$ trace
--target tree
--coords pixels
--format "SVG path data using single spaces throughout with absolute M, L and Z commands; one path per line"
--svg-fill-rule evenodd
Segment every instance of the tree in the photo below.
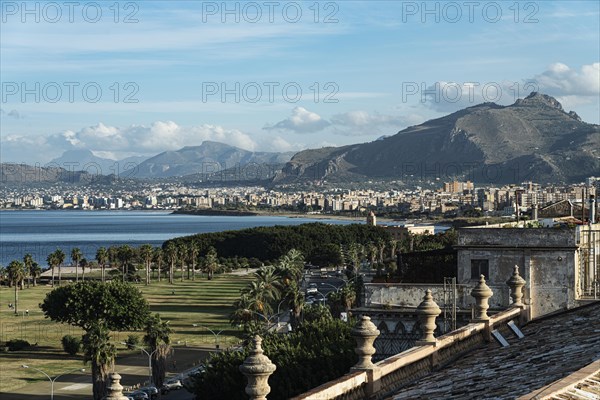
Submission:
M 79 263 L 83 256 L 81 250 L 76 247 L 71 250 L 71 257 L 74 267 L 75 265 L 76 281 L 79 281 L 79 276 L 78 271 Z
M 116 350 L 110 341 L 110 331 L 125 331 L 139 329 L 143 327 L 149 316 L 148 305 L 139 290 L 129 284 L 115 281 L 104 283 L 93 281 L 83 281 L 74 284 L 56 288 L 47 294 L 43 302 L 40 306 L 46 317 L 56 322 L 72 324 L 81 328 L 85 331 L 83 338 L 84 361 L 90 362 L 92 367 L 93 389 L 94 400 L 100 400 L 106 393 L 107 376 L 114 362 Z
M 172 284 L 174 283 L 174 271 L 175 265 L 177 261 L 177 257 L 178 251 L 175 242 L 169 241 L 164 249 L 164 253 L 167 261 L 169 265 L 169 283 Z
M 123 245 L 118 248 L 117 255 L 118 260 L 121 265 L 122 271 L 122 282 L 126 282 L 126 276 L 129 272 L 130 264 L 134 257 L 135 253 L 132 247 L 128 245 Z
M 51 270 L 51 284 L 53 288 L 55 284 L 55 278 L 54 280 L 55 274 L 55 268 L 58 264 L 58 261 L 54 252 L 49 254 L 48 255 L 46 259 L 47 264 L 50 266 Z
M 40 276 L 42 271 L 42 269 L 38 263 L 36 262 L 34 262 L 31 267 L 31 276 L 33 280 L 33 286 L 36 287 L 37 285 L 37 280 Z
M 144 244 L 140 246 L 139 251 L 140 256 L 144 262 L 146 273 L 146 285 L 150 285 L 150 269 L 154 254 L 154 247 L 150 244 Z
M 95 257 L 101 269 L 101 281 L 104 282 L 105 280 L 105 271 L 106 263 L 107 263 L 109 259 L 109 255 L 105 247 L 101 247 L 96 251 L 96 255 Z
M 195 268 L 196 260 L 198 256 L 198 244 L 196 240 L 192 239 L 189 246 L 189 260 L 191 264 L 191 279 L 195 281 Z M 188 281 L 190 278 L 190 265 L 188 265 Z
M 60 249 L 56 249 L 54 253 L 55 258 L 57 263 L 58 271 L 58 281 L 59 287 L 61 284 L 61 269 L 66 257 L 65 253 Z
M 159 284 L 161 282 L 160 281 L 162 270 L 163 259 L 164 255 L 162 249 L 158 247 L 154 249 L 154 254 L 153 256 L 156 267 L 158 274 L 157 273 L 158 279 Z
M 83 282 L 85 278 L 85 270 L 88 266 L 88 262 L 86 258 L 82 258 L 79 263 L 81 267 L 82 273 L 82 275 L 81 278 Z
M 214 247 L 210 247 L 205 257 L 204 262 L 204 269 L 207 273 L 208 280 L 212 280 L 214 272 L 218 267 L 219 265 L 216 249 Z
M 184 280 L 184 266 L 188 257 L 188 245 L 184 242 L 179 242 L 177 246 L 178 257 L 180 265 L 181 277 L 181 282 L 185 281 Z
M 160 388 L 163 384 L 166 373 L 166 359 L 171 350 L 170 342 L 170 335 L 172 332 L 168 321 L 162 321 L 159 314 L 154 314 L 148 318 L 145 328 L 146 333 L 143 340 L 149 348 L 148 352 L 152 355 L 151 361 L 153 382 L 155 386 Z
M 23 262 L 16 260 L 12 260 L 9 264 L 7 268 L 8 277 L 9 281 L 9 286 L 14 285 L 15 294 L 14 313 L 18 315 L 18 292 L 20 284 L 24 278 L 25 274 L 25 268 Z
M 31 287 L 30 286 L 30 280 L 32 273 L 32 269 L 33 265 L 35 262 L 32 255 L 28 253 L 23 257 L 23 261 L 25 270 L 25 275 L 27 278 L 27 288 Z

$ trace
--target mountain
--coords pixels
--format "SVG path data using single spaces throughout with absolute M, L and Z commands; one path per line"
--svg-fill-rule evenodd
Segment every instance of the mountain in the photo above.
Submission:
M 37 165 L 33 166 L 24 164 L 8 163 L 0 163 L 0 182 L 5 185 L 16 186 L 36 186 L 42 184 L 64 183 L 71 184 L 87 184 L 91 183 L 106 184 L 111 183 L 111 177 L 100 175 L 94 172 L 89 172 L 77 170 L 72 168 L 62 168 L 55 165 L 49 165 L 44 167 Z
M 252 152 L 222 143 L 210 141 L 205 141 L 199 146 L 188 146 L 176 151 L 166 151 L 148 159 L 139 164 L 134 172 L 129 176 L 139 178 L 155 178 L 209 175 L 222 171 L 253 165 L 259 166 L 283 164 L 290 160 L 293 153 Z
M 394 135 L 368 143 L 303 151 L 295 155 L 275 177 L 274 183 L 284 183 L 299 180 L 360 180 L 366 178 L 392 178 L 404 181 L 466 179 L 481 183 L 507 183 L 531 180 L 538 182 L 579 182 L 589 176 L 600 175 L 600 126 L 586 123 L 574 112 L 565 112 L 559 102 L 552 97 L 535 92 L 509 106 L 501 106 L 494 103 L 483 103 L 419 125 L 406 128 Z
M 62 168 L 69 171 L 84 171 L 94 175 L 106 175 L 119 174 L 123 171 L 130 169 L 144 161 L 148 157 L 137 156 L 129 157 L 122 160 L 114 160 L 95 156 L 90 150 L 84 149 L 79 149 L 75 150 L 67 150 L 61 156 L 50 161 L 45 167 Z

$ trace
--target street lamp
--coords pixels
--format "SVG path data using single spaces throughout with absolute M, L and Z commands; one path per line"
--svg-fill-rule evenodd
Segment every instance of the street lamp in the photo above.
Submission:
M 151 356 L 159 350 L 158 348 L 151 353 L 150 353 L 142 347 L 129 343 L 124 342 L 120 342 L 120 344 L 125 345 L 129 347 L 134 347 L 139 349 L 143 352 L 148 356 L 148 361 L 149 377 L 149 381 L 152 386 L 153 383 L 153 376 L 152 371 Z
M 263 318 L 267 323 L 267 329 L 268 331 L 269 327 L 268 325 L 272 323 L 272 319 L 275 318 L 279 318 L 279 317 L 281 313 L 278 313 L 273 315 L 269 317 L 265 316 L 265 315 L 260 313 L 253 310 L 247 309 L 243 309 L 244 313 L 252 313 L 257 315 Z
M 201 327 L 206 329 L 212 333 L 215 337 L 215 343 L 216 349 L 219 349 L 218 338 L 218 336 L 225 330 L 223 329 L 216 333 L 210 328 L 206 326 L 199 324 L 195 323 L 191 325 L 194 327 Z
M 69 371 L 66 372 L 55 377 L 56 378 L 51 378 L 48 374 L 41 370 L 40 369 L 23 364 L 21 367 L 25 369 L 32 369 L 41 373 L 47 377 L 50 380 L 51 384 L 51 400 L 53 400 L 54 396 L 54 384 L 57 379 L 67 374 L 78 371 L 83 372 L 85 372 L 85 369 L 79 369 L 79 368 Z
M 342 288 L 341 286 L 339 287 L 336 286 L 325 282 L 321 282 L 320 285 L 328 286 L 334 289 L 337 294 L 341 289 Z

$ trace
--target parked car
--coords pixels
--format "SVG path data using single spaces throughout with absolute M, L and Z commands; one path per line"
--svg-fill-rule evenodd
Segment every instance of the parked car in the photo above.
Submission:
M 149 397 L 150 399 L 154 399 L 158 396 L 159 392 L 158 388 L 157 387 L 153 385 L 149 385 L 149 386 L 142 387 L 137 390 L 146 393 Z
M 316 283 L 310 283 L 306 291 L 307 294 L 313 294 L 318 292 L 318 289 Z
M 180 379 L 170 379 L 165 382 L 161 388 L 161 392 L 164 393 L 162 394 L 167 393 L 172 390 L 179 390 L 183 388 L 183 385 Z
M 138 390 L 135 391 L 124 395 L 134 400 L 149 400 L 150 396 L 149 398 L 148 394 L 142 391 Z

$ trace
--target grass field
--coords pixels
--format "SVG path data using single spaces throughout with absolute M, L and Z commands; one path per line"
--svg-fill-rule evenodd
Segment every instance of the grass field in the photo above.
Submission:
M 216 337 L 206 328 L 212 329 L 216 333 L 223 330 L 218 336 L 218 342 L 223 347 L 236 343 L 241 332 L 229 324 L 228 317 L 232 309 L 232 302 L 239 297 L 239 292 L 252 278 L 248 276 L 226 274 L 216 276 L 210 281 L 205 278 L 182 282 L 178 281 L 173 285 L 163 282 L 159 283 L 153 282 L 149 287 L 142 284 L 136 284 L 149 302 L 151 311 L 160 313 L 162 320 L 169 320 L 174 332 L 171 337 L 174 346 L 214 346 Z M 80 355 L 72 357 L 63 352 L 60 340 L 66 334 L 80 336 L 83 332 L 77 327 L 55 323 L 45 318 L 39 307 L 46 293 L 51 290 L 51 286 L 40 286 L 19 291 L 19 315 L 15 316 L 13 311 L 8 308 L 8 303 L 14 303 L 14 290 L 6 287 L 0 287 L 0 343 L 13 339 L 23 339 L 38 346 L 33 350 L 14 352 L 0 352 L 0 392 L 13 391 L 31 382 L 46 380 L 43 376 L 21 368 L 21 364 L 27 364 L 43 370 L 53 376 L 82 367 L 82 359 Z M 112 340 L 116 343 L 126 340 L 128 335 L 133 334 L 142 338 L 144 332 L 114 332 Z M 121 354 L 126 352 L 121 345 L 117 344 Z M 29 315 L 24 315 L 24 310 L 29 310 Z M 194 323 L 202 326 L 193 327 Z

